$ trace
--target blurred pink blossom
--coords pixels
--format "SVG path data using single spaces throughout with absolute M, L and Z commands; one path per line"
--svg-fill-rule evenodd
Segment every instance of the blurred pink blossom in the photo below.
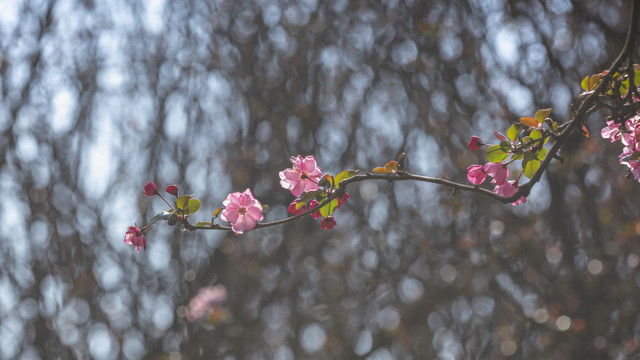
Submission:
M 216 285 L 216 286 L 201 288 L 198 293 L 190 302 L 187 310 L 186 317 L 189 322 L 194 322 L 211 310 L 214 305 L 218 305 L 227 300 L 227 289 L 222 285 Z
M 141 230 L 137 226 L 129 226 L 127 231 L 125 235 L 124 243 L 135 246 L 136 250 L 137 250 L 139 254 L 142 247 L 146 250 L 146 239 Z

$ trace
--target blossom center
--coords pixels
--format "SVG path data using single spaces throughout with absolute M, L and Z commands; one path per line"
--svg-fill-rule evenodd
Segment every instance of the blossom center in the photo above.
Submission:
M 247 212 L 247 208 L 243 207 L 239 208 L 239 214 L 241 215 L 245 215 Z
M 303 171 L 301 175 L 300 174 L 300 179 L 305 180 L 309 178 L 308 175 L 308 173 Z

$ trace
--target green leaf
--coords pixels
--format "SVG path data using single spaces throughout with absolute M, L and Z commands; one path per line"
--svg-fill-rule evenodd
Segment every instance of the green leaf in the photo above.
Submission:
M 325 174 L 320 180 L 318 183 L 318 186 L 325 187 L 329 187 L 333 188 L 334 183 L 333 181 L 333 177 L 329 174 Z
M 358 172 L 358 170 L 344 170 L 342 171 L 336 175 L 334 179 L 336 184 L 336 188 L 339 188 L 341 182 L 350 178 L 354 177 Z
M 194 225 L 197 227 L 209 227 L 213 225 L 212 222 L 206 222 L 200 221 L 202 222 L 198 222 Z
M 333 199 L 331 202 L 320 209 L 320 212 L 323 217 L 327 217 L 331 215 L 338 206 L 338 201 L 337 199 Z
M 200 206 L 200 201 L 197 199 L 189 199 L 187 203 L 187 214 L 190 215 L 195 213 L 199 210 Z
M 169 226 L 173 226 L 177 224 L 177 220 L 175 216 L 172 216 L 172 217 L 168 219 L 167 223 Z
M 309 203 L 316 198 L 319 193 L 323 191 L 321 190 L 317 190 L 313 191 L 310 191 L 305 193 L 298 199 L 298 203 L 302 203 L 304 204 Z
M 394 172 L 384 167 L 377 167 L 373 169 L 373 173 L 380 174 L 388 174 Z
M 535 113 L 535 119 L 538 123 L 542 124 L 552 111 L 551 107 L 547 109 L 543 109 L 539 110 Z
M 540 164 L 540 161 L 536 158 L 534 154 L 530 153 L 526 153 L 522 164 L 523 169 L 523 173 L 526 177 L 531 178 L 532 178 L 535 173 L 538 169 Z
M 500 162 L 505 159 L 508 155 L 509 154 L 505 151 L 504 151 L 501 145 L 492 145 L 494 146 L 490 146 L 487 150 L 487 160 L 495 163 Z
M 510 140 L 515 141 L 517 138 L 522 129 L 522 125 L 516 123 L 516 124 L 511 125 L 507 133 L 507 136 Z
M 601 76 L 598 74 L 591 76 L 589 82 L 589 90 L 593 90 L 597 87 L 601 80 Z
M 269 206 L 267 204 L 263 204 L 262 207 L 262 212 L 267 212 L 269 210 Z
M 547 154 L 547 150 L 544 148 L 542 148 L 536 152 L 535 155 L 536 158 L 541 161 L 544 160 Z
M 582 80 L 581 82 L 581 86 L 583 90 L 588 91 L 590 90 L 589 85 L 589 81 L 590 77 L 589 76 L 585 76 Z
M 634 70 L 634 83 L 636 87 L 640 86 L 640 70 Z
M 541 131 L 537 129 L 533 129 L 529 135 L 532 140 L 536 140 L 542 138 L 542 136 L 543 136 Z
M 220 207 L 215 210 L 214 210 L 212 218 L 214 219 L 218 217 L 219 213 L 223 210 L 223 207 Z
M 182 195 L 176 199 L 176 208 L 179 209 L 186 209 L 188 201 L 194 196 L 192 195 Z
M 559 126 L 557 122 L 554 121 L 552 124 L 552 129 L 555 133 L 556 132 L 559 130 Z

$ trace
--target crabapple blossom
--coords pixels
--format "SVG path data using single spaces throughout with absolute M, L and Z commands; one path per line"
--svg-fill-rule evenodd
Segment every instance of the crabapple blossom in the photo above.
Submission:
M 262 205 L 253 195 L 250 189 L 247 189 L 243 192 L 236 192 L 229 194 L 223 202 L 225 207 L 220 216 L 221 220 L 231 223 L 233 232 L 237 234 L 241 234 L 245 231 L 249 231 L 255 227 L 258 221 L 262 221 L 264 217 L 262 213 Z
M 296 157 L 291 157 L 292 167 L 279 172 L 280 183 L 283 188 L 290 190 L 294 196 L 298 197 L 305 192 L 316 190 L 319 189 L 318 182 L 322 176 L 321 169 L 317 166 L 315 158 L 312 156 L 303 157 L 299 155 Z
M 493 177 L 492 183 L 501 184 L 505 181 L 509 173 L 507 168 L 501 163 L 494 163 L 488 162 L 490 163 L 485 164 L 483 168 L 486 174 Z
M 614 142 L 619 139 L 621 133 L 620 130 L 620 124 L 617 124 L 612 120 L 606 122 L 607 126 L 601 130 L 601 137 L 606 139 L 610 139 L 611 142 Z
M 172 195 L 177 197 L 178 195 L 178 186 L 176 185 L 170 185 L 166 188 L 166 192 Z
M 505 197 L 509 197 L 513 195 L 517 192 L 519 186 L 516 180 L 509 181 L 505 181 L 500 184 L 496 185 L 493 192 L 501 196 Z M 526 203 L 526 198 L 523 196 L 519 198 L 519 199 L 512 203 L 513 206 L 517 205 L 521 203 Z
M 125 235 L 124 243 L 134 246 L 139 254 L 142 247 L 146 250 L 146 239 L 141 230 L 137 226 L 129 226 L 127 231 Z
M 484 145 L 481 139 L 477 136 L 472 136 L 470 139 L 469 143 L 468 141 L 468 146 L 469 150 L 476 150 L 481 149 L 481 146 Z
M 159 194 L 157 186 L 152 182 L 150 181 L 144 186 L 145 195 L 150 196 L 158 195 Z
M 201 288 L 196 296 L 190 300 L 186 316 L 187 320 L 190 322 L 194 322 L 211 310 L 213 305 L 222 304 L 227 298 L 227 289 L 222 285 L 216 285 L 216 286 Z
M 485 168 L 481 165 L 472 165 L 467 168 L 468 173 L 467 175 L 467 179 L 472 183 L 476 185 L 478 185 L 482 184 L 485 180 L 487 176 L 487 174 L 484 169 Z
M 332 216 L 329 216 L 321 220 L 320 224 L 320 228 L 323 229 L 329 230 L 336 226 L 337 224 L 335 220 Z
M 340 208 L 341 205 L 347 202 L 350 197 L 350 195 L 346 192 L 342 193 L 337 199 L 338 201 L 338 205 L 336 209 L 336 210 Z

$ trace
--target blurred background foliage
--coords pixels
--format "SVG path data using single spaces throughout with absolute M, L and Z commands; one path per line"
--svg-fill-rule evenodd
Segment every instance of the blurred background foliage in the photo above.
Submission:
M 311 218 L 242 235 L 214 231 L 188 232 L 162 224 L 147 231 L 148 249 L 140 254 L 122 242 L 127 228 L 165 209 L 160 199 L 145 197 L 142 188 L 149 179 L 162 188 L 174 183 L 203 200 L 199 218 L 205 222 L 229 192 L 250 188 L 260 201 L 270 206 L 265 220 L 282 219 L 293 196 L 279 186 L 278 171 L 290 166 L 290 155 L 315 155 L 322 170 L 334 173 L 346 168 L 371 169 L 407 152 L 406 167 L 415 173 L 466 182 L 466 166 L 484 161 L 482 154 L 465 149 L 471 134 L 491 143 L 493 129 L 504 131 L 521 116 L 530 116 L 539 108 L 553 107 L 552 119 L 564 122 L 583 77 L 606 69 L 623 46 L 630 5 L 625 1 L 387 0 L 383 1 L 315 0 L 109 0 L 1 0 L 0 23 L 0 359 L 214 359 L 336 359 L 623 358 L 638 354 L 640 343 L 639 183 L 625 179 L 625 169 L 617 160 L 620 148 L 599 138 L 605 112 L 591 116 L 589 140 L 576 134 L 564 148 L 565 163 L 554 162 L 525 204 L 514 208 L 474 194 L 456 193 L 433 184 L 369 182 L 350 185 L 351 200 L 336 213 L 337 228 L 324 232 Z M 185 309 L 200 288 L 225 285 L 229 299 L 219 311 L 191 324 L 185 320 Z

